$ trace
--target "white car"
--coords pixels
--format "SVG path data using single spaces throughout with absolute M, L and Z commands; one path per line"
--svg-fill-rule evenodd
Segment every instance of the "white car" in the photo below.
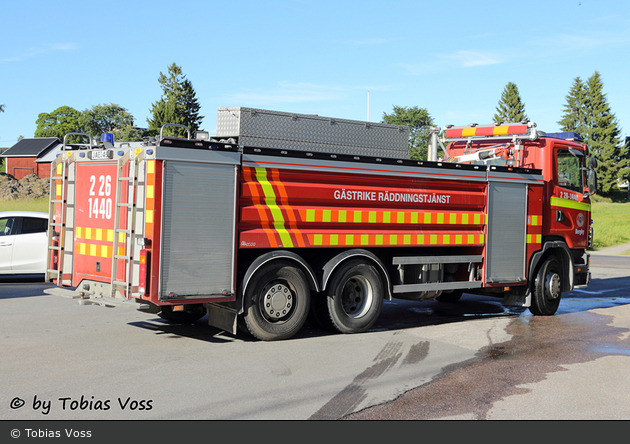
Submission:
M 8 212 L 0 212 L 0 275 L 27 274 L 42 274 L 46 272 L 46 257 L 48 249 L 47 234 L 49 216 L 47 213 L 24 211 L 12 211 Z

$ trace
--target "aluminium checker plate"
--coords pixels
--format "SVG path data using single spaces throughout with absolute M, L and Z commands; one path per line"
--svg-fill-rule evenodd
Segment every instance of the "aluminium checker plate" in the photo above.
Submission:
M 385 124 L 317 116 L 239 107 L 219 107 L 217 114 L 217 138 L 238 137 L 239 145 L 244 146 L 328 153 L 350 154 L 354 155 L 405 159 L 409 158 L 408 144 L 409 130 L 407 126 Z

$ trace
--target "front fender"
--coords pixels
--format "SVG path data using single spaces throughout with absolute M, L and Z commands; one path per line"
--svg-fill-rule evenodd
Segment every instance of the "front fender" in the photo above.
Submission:
M 541 250 L 533 254 L 530 261 L 529 274 L 529 280 L 530 288 L 533 283 L 538 266 L 542 259 L 550 255 L 555 255 L 562 265 L 563 272 L 567 279 L 562 279 L 563 286 L 562 291 L 565 292 L 569 292 L 573 290 L 574 286 L 574 263 L 571 251 L 565 242 L 558 240 L 554 240 L 545 242 Z

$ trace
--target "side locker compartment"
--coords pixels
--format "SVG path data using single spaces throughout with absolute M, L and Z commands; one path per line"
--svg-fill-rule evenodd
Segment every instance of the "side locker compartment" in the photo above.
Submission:
M 198 151 L 161 148 L 157 150 L 157 159 L 163 159 L 162 213 L 161 221 L 159 299 L 163 301 L 188 299 L 221 298 L 232 301 L 235 293 L 234 282 L 237 169 L 241 154 L 230 152 Z
M 527 194 L 528 188 L 526 183 L 519 183 L 506 174 L 490 171 L 488 187 L 488 209 L 486 259 L 486 273 L 485 280 L 487 284 L 510 283 L 517 283 L 526 281 L 526 260 L 525 256 L 527 221 Z

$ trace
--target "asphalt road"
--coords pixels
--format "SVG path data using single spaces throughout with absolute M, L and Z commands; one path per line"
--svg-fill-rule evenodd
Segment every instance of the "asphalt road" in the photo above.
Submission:
M 630 420 L 630 379 L 627 372 L 630 367 L 630 256 L 616 255 L 630 249 L 628 244 L 596 253 L 592 257 L 592 271 L 594 278 L 589 286 L 564 295 L 558 313 L 552 317 L 536 317 L 523 314 L 510 320 L 503 330 L 510 338 L 503 342 L 494 343 L 480 349 L 473 359 L 448 367 L 429 383 L 409 391 L 394 400 L 345 416 L 349 420 L 567 420 Z
M 43 289 L 51 285 L 33 281 L 0 279 L 0 373 L 0 417 L 4 420 L 191 420 L 476 419 L 629 419 L 630 381 L 626 375 L 630 360 L 630 256 L 593 256 L 593 281 L 588 287 L 564 295 L 556 317 L 533 317 L 527 309 L 502 307 L 499 300 L 466 294 L 459 303 L 388 301 L 378 322 L 367 334 L 349 335 L 326 334 L 307 326 L 292 340 L 268 343 L 228 334 L 206 325 L 205 318 L 189 326 L 167 324 L 159 317 L 134 310 L 77 304 L 74 300 L 44 294 Z

